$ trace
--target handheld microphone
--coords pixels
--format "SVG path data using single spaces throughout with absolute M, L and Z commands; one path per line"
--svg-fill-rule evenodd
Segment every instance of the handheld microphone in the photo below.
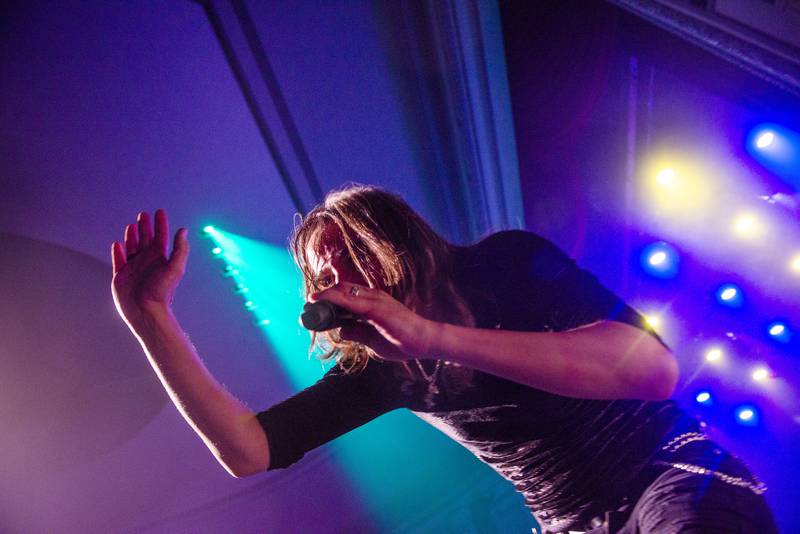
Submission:
M 328 330 L 342 326 L 354 318 L 354 314 L 343 308 L 328 301 L 319 301 L 314 303 L 306 302 L 303 308 L 303 312 L 300 317 L 300 321 L 306 329 L 319 332 Z

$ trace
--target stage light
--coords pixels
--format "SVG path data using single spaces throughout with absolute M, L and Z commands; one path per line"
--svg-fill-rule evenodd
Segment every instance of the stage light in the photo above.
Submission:
M 755 406 L 747 404 L 738 407 L 735 411 L 736 419 L 739 424 L 745 426 L 757 426 L 759 419 L 758 411 Z
M 756 141 L 756 147 L 760 149 L 764 149 L 773 143 L 775 139 L 775 134 L 771 131 L 764 131 L 757 136 Z
M 308 353 L 309 336 L 304 329 L 298 328 L 297 319 L 300 315 L 304 301 L 301 295 L 302 280 L 285 246 L 266 243 L 228 232 L 222 228 L 202 225 L 206 237 L 211 239 L 212 243 L 207 250 L 212 257 L 223 261 L 222 277 L 232 294 L 241 299 L 253 327 L 257 328 L 273 349 L 272 354 L 278 357 L 293 387 L 299 391 L 317 381 L 325 371 L 321 366 L 311 365 L 303 358 L 297 358 L 297 354 Z
M 695 399 L 697 403 L 703 405 L 708 406 L 712 404 L 712 397 L 709 391 L 701 391 L 696 394 Z
M 753 380 L 758 381 L 763 381 L 769 377 L 769 370 L 764 367 L 759 367 L 753 371 L 752 376 Z
M 646 315 L 644 316 L 646 321 L 651 327 L 656 328 L 660 325 L 661 320 L 658 316 L 650 315 Z
M 781 179 L 797 189 L 800 185 L 800 133 L 777 124 L 762 124 L 751 130 L 747 137 L 746 148 L 754 159 Z
M 757 218 L 751 214 L 747 213 L 743 213 L 734 219 L 733 226 L 734 233 L 743 238 L 750 239 L 755 237 L 761 234 L 763 229 Z
M 727 301 L 731 300 L 735 298 L 737 294 L 737 290 L 733 288 L 727 288 L 721 293 L 721 297 L 722 299 Z
M 674 220 L 675 224 L 683 223 L 688 224 L 694 220 L 704 219 L 703 214 L 708 211 L 716 200 L 714 182 L 709 176 L 705 160 L 694 161 L 682 153 L 670 153 L 662 152 L 648 155 L 642 158 L 641 168 L 636 172 L 642 177 L 638 180 L 644 201 L 642 208 L 662 220 Z
M 734 284 L 724 284 L 717 289 L 716 296 L 719 303 L 728 307 L 735 308 L 741 307 L 743 303 L 743 298 L 742 291 Z
M 790 269 L 794 272 L 800 274 L 800 254 L 796 254 L 790 261 Z
M 768 334 L 775 340 L 786 343 L 790 340 L 792 333 L 788 326 L 784 322 L 780 321 L 776 321 L 772 323 L 767 327 Z
M 656 180 L 660 185 L 665 186 L 671 186 L 675 185 L 677 180 L 677 176 L 674 170 L 670 168 L 667 168 L 660 171 L 657 176 Z
M 646 273 L 658 278 L 671 278 L 675 277 L 678 271 L 679 261 L 679 256 L 676 250 L 670 245 L 663 241 L 659 241 L 646 246 L 642 251 L 640 258 L 640 262 Z
M 721 360 L 723 353 L 720 349 L 715 348 L 708 351 L 705 356 L 706 360 L 710 362 L 716 362 Z

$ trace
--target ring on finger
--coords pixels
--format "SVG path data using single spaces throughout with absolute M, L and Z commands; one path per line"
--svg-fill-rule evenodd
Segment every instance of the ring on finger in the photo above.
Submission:
M 354 285 L 350 288 L 349 292 L 353 297 L 357 297 L 359 293 L 360 289 L 359 286 Z

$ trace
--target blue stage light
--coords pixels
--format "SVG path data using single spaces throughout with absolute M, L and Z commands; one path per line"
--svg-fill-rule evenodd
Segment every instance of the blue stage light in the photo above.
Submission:
M 644 271 L 653 276 L 659 278 L 672 278 L 676 276 L 678 272 L 679 262 L 679 256 L 676 250 L 670 245 L 663 241 L 659 241 L 646 246 L 642 251 L 640 257 L 640 262 Z
M 754 426 L 758 425 L 759 419 L 759 414 L 757 409 L 754 405 L 746 404 L 738 407 L 735 411 L 736 420 L 740 425 L 747 426 Z
M 747 137 L 746 148 L 753 158 L 780 178 L 795 187 L 800 186 L 800 133 L 789 129 L 777 124 L 762 124 L 751 130 Z
M 776 321 L 767 326 L 767 331 L 770 337 L 775 340 L 785 343 L 789 341 L 792 335 L 792 331 L 790 329 L 787 324 L 781 321 Z
M 758 134 L 755 140 L 756 147 L 760 149 L 764 149 L 771 145 L 775 139 L 775 133 L 769 130 L 766 130 L 759 134 Z
M 733 308 L 741 307 L 743 303 L 743 297 L 741 289 L 734 284 L 729 283 L 721 286 L 717 289 L 716 296 L 719 303 L 725 306 Z
M 695 401 L 699 404 L 706 406 L 710 406 L 713 401 L 711 394 L 707 391 L 699 391 L 695 397 Z

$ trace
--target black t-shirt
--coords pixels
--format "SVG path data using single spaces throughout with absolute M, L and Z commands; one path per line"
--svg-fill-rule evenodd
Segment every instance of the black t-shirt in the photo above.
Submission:
M 641 485 L 641 475 L 671 435 L 700 429 L 697 421 L 687 416 L 673 401 L 607 400 L 586 400 L 552 394 L 490 374 L 448 363 L 439 366 L 433 390 L 419 371 L 402 363 L 370 361 L 363 373 L 347 374 L 335 366 L 313 385 L 257 415 L 269 438 L 271 469 L 284 468 L 299 460 L 305 453 L 393 409 L 406 408 L 450 436 L 514 484 L 541 525 L 556 530 L 582 524 L 616 504 Z M 644 318 L 546 239 L 525 231 L 504 231 L 492 235 L 475 245 L 458 249 L 452 275 L 476 318 L 476 327 L 524 331 L 564 331 L 604 319 L 630 323 L 657 337 Z M 429 376 L 434 370 L 435 361 L 421 361 Z

